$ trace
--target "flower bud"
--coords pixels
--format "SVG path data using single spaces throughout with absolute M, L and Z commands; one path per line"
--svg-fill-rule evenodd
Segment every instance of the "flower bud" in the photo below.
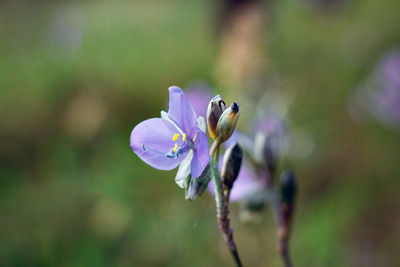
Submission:
M 226 141 L 230 138 L 234 131 L 239 117 L 239 105 L 235 102 L 231 104 L 231 106 L 222 113 L 218 121 L 216 129 L 216 133 L 215 140 L 210 149 L 210 158 L 214 157 L 216 151 L 220 144 L 224 143 Z
M 207 113 L 207 121 L 208 131 L 211 138 L 214 139 L 216 138 L 216 130 L 218 121 L 222 113 L 226 110 L 226 106 L 224 101 L 223 100 L 220 95 L 217 95 L 210 101 L 208 106 Z
M 278 232 L 279 238 L 283 240 L 288 239 L 289 235 L 290 227 L 294 209 L 294 205 L 296 193 L 296 185 L 295 176 L 292 171 L 284 171 L 280 176 L 279 182 L 280 186 L 280 190 L 282 203 L 281 208 L 283 209 L 281 210 L 283 217 L 283 225 L 281 225 Z
M 258 132 L 255 136 L 254 142 L 254 146 L 253 155 L 256 162 L 262 166 L 266 166 L 271 175 L 274 176 L 277 166 L 279 154 L 279 143 L 278 136 L 274 134 L 270 134 L 263 132 Z
M 211 179 L 211 170 L 210 165 L 207 165 L 205 169 L 202 174 L 198 178 L 194 178 L 190 175 L 189 175 L 185 185 L 185 197 L 187 200 L 191 200 L 191 201 L 202 195 L 206 190 Z
M 219 139 L 219 143 L 222 143 L 229 139 L 235 129 L 239 116 L 239 105 L 235 102 L 233 103 L 232 103 L 230 107 L 223 112 L 218 121 L 216 131 L 216 139 Z
M 235 143 L 235 144 L 227 149 L 224 155 L 222 168 L 221 173 L 222 182 L 223 182 L 226 187 L 230 190 L 232 188 L 233 184 L 238 176 L 240 169 L 242 161 L 243 153 L 241 148 L 238 143 Z
M 280 176 L 279 180 L 282 202 L 289 205 L 289 206 L 293 206 L 294 200 L 295 200 L 296 190 L 296 185 L 295 176 L 293 172 L 292 171 L 284 170 Z

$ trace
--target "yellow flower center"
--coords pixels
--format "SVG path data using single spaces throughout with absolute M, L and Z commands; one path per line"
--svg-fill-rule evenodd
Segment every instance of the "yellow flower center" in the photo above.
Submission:
M 180 134 L 176 133 L 175 133 L 172 139 L 175 143 L 176 142 L 180 136 Z M 187 136 L 186 133 L 183 133 L 182 136 L 182 141 L 185 142 Z M 173 152 L 176 152 L 178 148 L 178 144 L 176 143 L 175 144 L 173 148 Z

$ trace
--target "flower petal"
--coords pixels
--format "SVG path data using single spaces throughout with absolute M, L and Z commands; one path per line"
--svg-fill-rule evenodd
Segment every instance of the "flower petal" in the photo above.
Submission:
M 131 146 L 133 150 L 144 162 L 157 169 L 164 170 L 170 170 L 175 168 L 183 159 L 185 155 L 175 158 L 167 158 L 166 154 L 176 145 L 172 139 L 176 131 L 175 127 L 169 122 L 160 118 L 153 118 L 144 121 L 137 125 L 133 130 L 130 137 Z
M 256 179 L 253 174 L 250 170 L 248 166 L 246 161 L 244 161 L 241 166 L 238 177 L 234 183 L 230 195 L 230 201 L 235 202 L 243 200 L 249 197 L 258 191 L 263 190 L 263 186 L 262 181 Z M 208 186 L 208 191 L 214 196 L 215 194 L 213 181 L 211 181 Z M 222 160 L 220 160 L 218 165 L 221 165 Z
M 196 114 L 194 110 L 183 91 L 178 87 L 172 85 L 169 89 L 169 99 L 170 97 L 168 115 L 171 119 L 175 121 L 178 126 L 192 139 L 194 137 L 197 124 L 197 118 Z
M 193 156 L 193 152 L 194 151 L 190 150 L 187 155 L 182 161 L 179 165 L 179 167 L 175 178 L 175 182 L 177 183 L 179 187 L 184 188 L 190 174 L 190 166 Z
M 256 192 L 263 189 L 263 186 L 261 181 L 255 178 L 253 173 L 250 170 L 247 165 L 243 163 L 237 179 L 234 183 L 230 194 L 230 201 L 234 202 L 245 199 L 245 198 L 250 196 Z
M 198 127 L 202 132 L 206 133 L 206 131 L 207 129 L 205 120 L 203 116 L 198 116 L 197 120 L 198 126 Z
M 197 132 L 196 138 L 194 142 L 194 153 L 193 158 L 191 164 L 191 173 L 194 178 L 196 178 L 200 176 L 207 165 L 208 164 L 210 159 L 209 154 L 209 145 L 208 140 L 206 134 L 201 131 L 201 130 L 197 128 L 196 132 Z

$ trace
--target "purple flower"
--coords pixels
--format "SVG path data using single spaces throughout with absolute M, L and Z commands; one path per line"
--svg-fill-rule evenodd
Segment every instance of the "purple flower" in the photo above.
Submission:
M 176 180 L 179 186 L 183 187 L 184 183 L 183 179 L 190 175 L 195 178 L 199 177 L 209 163 L 209 145 L 207 137 L 205 133 L 205 123 L 204 118 L 197 116 L 192 106 L 189 102 L 183 91 L 178 87 L 172 85 L 169 89 L 169 109 L 168 113 L 161 111 L 161 118 L 154 118 L 146 120 L 137 125 L 133 130 L 130 137 L 131 146 L 133 150 L 144 162 L 157 169 L 164 170 L 171 170 L 180 165 L 177 175 Z
M 238 176 L 234 183 L 230 193 L 230 201 L 235 202 L 243 200 L 249 197 L 258 192 L 264 188 L 263 181 L 259 179 L 257 179 L 251 168 L 246 156 L 244 156 Z M 231 137 L 224 144 L 225 147 L 228 147 L 232 145 L 237 141 L 245 150 L 253 146 L 253 140 L 246 135 L 236 130 Z M 214 195 L 214 184 L 212 180 L 209 184 L 208 189 L 211 194 Z M 219 161 L 219 169 L 223 168 L 222 167 L 222 155 Z
M 257 177 L 255 167 L 247 158 L 250 157 L 252 163 L 256 163 L 257 167 L 258 168 L 262 167 L 262 163 L 266 160 L 264 152 L 265 148 L 259 147 L 265 145 L 265 143 L 261 141 L 263 136 L 271 136 L 271 151 L 275 156 L 279 151 L 287 132 L 286 126 L 282 118 L 276 114 L 268 113 L 264 113 L 259 119 L 255 120 L 252 129 L 253 135 L 249 136 L 241 132 L 236 130 L 232 136 L 224 144 L 225 148 L 232 145 L 236 142 L 239 142 L 240 146 L 247 152 L 243 159 L 239 174 L 233 185 L 230 195 L 230 200 L 233 202 L 250 200 L 259 193 L 264 191 L 266 183 L 270 176 L 269 170 L 265 169 L 263 172 L 264 177 Z M 214 183 L 210 181 L 208 190 L 214 195 Z
M 248 161 L 244 158 L 242 162 L 238 177 L 233 184 L 230 194 L 230 201 L 235 202 L 240 201 L 247 198 L 251 196 L 255 193 L 263 189 L 263 184 L 261 180 L 257 179 L 249 167 Z M 208 185 L 208 189 L 211 194 L 214 195 L 214 184 L 212 180 Z M 220 161 L 219 159 L 219 167 L 221 170 L 222 160 L 222 156 Z
M 286 126 L 283 119 L 277 114 L 270 112 L 265 114 L 264 115 L 263 113 L 261 118 L 255 121 L 253 129 L 253 132 L 257 134 L 257 133 L 262 132 L 269 135 L 274 135 L 284 139 L 285 136 L 287 131 Z
M 375 76 L 375 83 L 379 90 L 376 94 L 375 98 L 373 102 L 376 106 L 376 110 L 372 107 L 370 108 L 372 113 L 379 119 L 389 124 L 400 125 L 400 50 L 397 50 L 386 55 L 381 59 L 380 63 L 377 68 Z
M 350 96 L 348 108 L 351 116 L 358 120 L 365 119 L 368 112 L 379 121 L 387 126 L 396 127 L 400 127 L 400 48 L 386 53 L 381 57 L 371 74 L 366 78 Z
M 265 187 L 262 180 L 256 178 L 256 177 L 249 167 L 246 157 L 242 163 L 242 165 L 238 177 L 235 182 L 233 186 L 231 191 L 230 196 L 231 201 L 237 201 L 245 199 L 260 191 Z

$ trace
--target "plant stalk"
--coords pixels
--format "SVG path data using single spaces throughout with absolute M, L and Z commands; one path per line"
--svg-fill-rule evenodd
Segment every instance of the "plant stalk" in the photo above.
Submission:
M 213 181 L 214 181 L 215 195 L 217 214 L 217 219 L 220 230 L 224 238 L 226 244 L 235 262 L 238 267 L 242 267 L 242 265 L 238 252 L 236 245 L 233 238 L 233 231 L 230 227 L 230 221 L 228 217 L 229 213 L 229 207 L 228 209 L 229 199 L 229 191 L 226 195 L 224 193 L 220 176 L 218 169 L 218 160 L 219 148 L 217 148 L 211 165 Z
M 290 258 L 288 241 L 289 237 L 289 225 L 285 223 L 284 216 L 283 207 L 281 199 L 279 194 L 276 188 L 270 189 L 272 200 L 272 204 L 274 208 L 276 220 L 277 229 L 278 247 L 279 252 L 283 261 L 285 267 L 291 267 L 293 266 Z

